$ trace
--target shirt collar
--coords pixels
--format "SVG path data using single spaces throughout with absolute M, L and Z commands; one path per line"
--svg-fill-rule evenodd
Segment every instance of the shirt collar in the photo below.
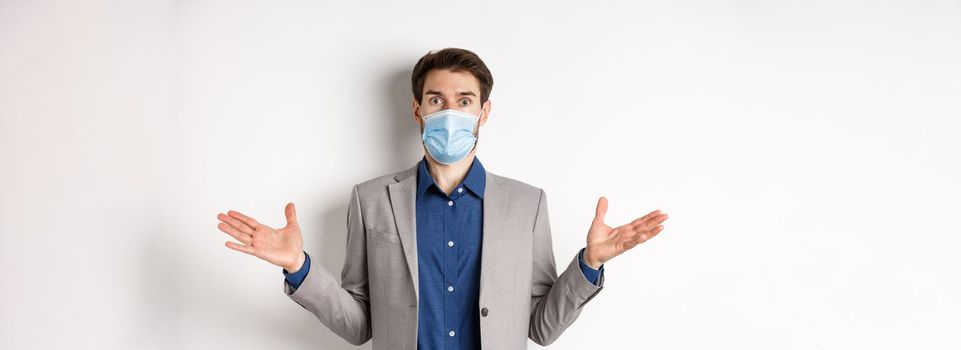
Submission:
M 471 165 L 462 183 L 464 187 L 473 192 L 482 199 L 486 184 L 486 171 L 476 154 Z M 418 194 L 422 194 L 426 189 L 432 185 L 440 189 L 428 171 L 427 167 L 426 154 L 419 163 L 418 170 L 418 183 L 417 188 Z

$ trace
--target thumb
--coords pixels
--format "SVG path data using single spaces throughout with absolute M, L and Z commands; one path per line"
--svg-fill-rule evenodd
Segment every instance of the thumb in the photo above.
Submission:
M 605 215 L 607 210 L 608 204 L 606 197 L 601 196 L 598 201 L 594 221 L 596 223 L 603 223 Z
M 297 224 L 296 210 L 295 209 L 294 203 L 291 202 L 286 205 L 285 212 L 288 226 L 295 225 Z

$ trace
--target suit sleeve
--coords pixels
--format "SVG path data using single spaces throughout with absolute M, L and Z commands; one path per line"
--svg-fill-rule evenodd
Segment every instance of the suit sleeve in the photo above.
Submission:
M 284 280 L 284 292 L 293 300 L 316 316 L 319 321 L 348 342 L 355 345 L 366 343 L 372 336 L 371 330 L 367 262 L 366 236 L 357 187 L 355 184 L 351 193 L 347 217 L 347 239 L 345 260 L 341 275 L 342 282 L 338 284 L 335 277 L 314 259 L 310 261 L 309 272 L 299 287 L 294 289 Z
M 529 327 L 529 338 L 539 345 L 545 346 L 554 342 L 578 317 L 584 305 L 596 295 L 603 287 L 605 275 L 601 274 L 596 284 L 588 281 L 579 265 L 579 252 L 575 252 L 563 272 L 557 276 L 545 191 L 541 190 L 533 234 L 533 251 L 532 300 Z

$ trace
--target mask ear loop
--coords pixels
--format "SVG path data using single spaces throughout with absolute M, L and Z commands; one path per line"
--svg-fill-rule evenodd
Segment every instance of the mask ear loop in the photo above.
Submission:
M 480 124 L 481 116 L 482 118 L 484 111 L 482 107 L 479 117 L 478 115 L 477 123 L 475 126 L 476 135 L 474 136 L 475 138 L 474 144 L 472 148 L 468 153 L 475 152 L 477 147 L 479 142 L 479 132 Z M 476 157 L 476 153 L 475 153 L 475 157 Z

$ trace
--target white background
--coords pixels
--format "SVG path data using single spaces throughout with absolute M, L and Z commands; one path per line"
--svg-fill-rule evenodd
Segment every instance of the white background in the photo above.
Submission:
M 961 1 L 815 1 L 485 2 L 70 1 L 0 1 L 0 344 L 0 348 L 196 349 L 205 348 L 353 349 L 283 294 L 281 268 L 226 248 L 215 216 L 232 208 L 281 227 L 286 201 L 297 203 L 308 251 L 338 277 L 344 256 L 346 208 L 352 184 L 411 166 L 423 155 L 411 113 L 410 71 L 418 58 L 432 49 L 461 46 L 477 52 L 493 72 L 492 114 L 480 133 L 478 156 L 490 171 L 544 188 L 548 194 L 556 254 L 561 268 L 583 244 L 598 195 L 610 198 L 609 224 L 617 226 L 657 208 L 671 215 L 661 235 L 606 264 L 606 287 L 551 348 L 722 349 L 958 349 L 961 324 L 961 237 Z

